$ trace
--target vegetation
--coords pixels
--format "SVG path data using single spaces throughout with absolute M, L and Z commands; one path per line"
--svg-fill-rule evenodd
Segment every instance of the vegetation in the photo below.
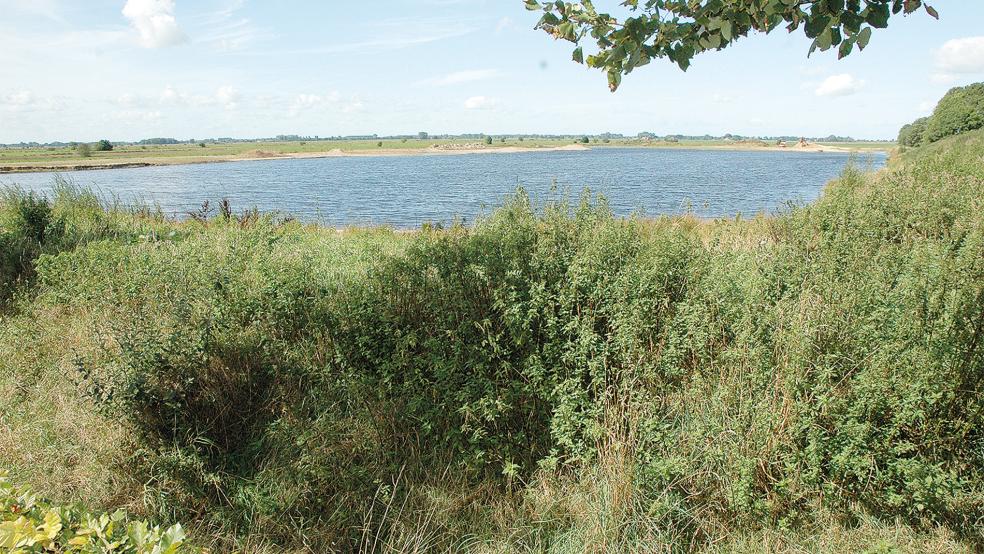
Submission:
M 939 102 L 931 116 L 927 118 L 920 118 L 910 124 L 903 126 L 899 133 L 898 144 L 905 147 L 914 147 L 938 141 L 942 139 L 984 127 L 984 83 L 977 83 L 962 87 L 952 88 Z
M 12 553 L 70 552 L 84 554 L 175 554 L 192 551 L 185 544 L 185 532 L 178 523 L 165 530 L 144 521 L 130 521 L 121 510 L 111 514 L 96 514 L 77 507 L 54 506 L 26 490 L 19 490 L 9 482 L 5 473 L 0 471 L 0 548 Z
M 334 231 L 223 206 L 217 215 L 173 222 L 150 210 L 103 204 L 90 193 L 62 184 L 47 199 L 11 189 L 3 197 L 0 223 L 5 303 L 0 329 L 0 451 L 0 462 L 17 480 L 53 498 L 166 522 L 183 521 L 199 546 L 256 551 L 754 551 L 760 544 L 853 551 L 970 550 L 984 546 L 984 337 L 984 130 L 912 150 L 878 175 L 848 169 L 816 203 L 773 217 L 704 222 L 689 216 L 648 220 L 614 218 L 602 198 L 535 203 L 523 193 L 475 226 L 401 233 L 380 229 Z
M 903 147 L 917 147 L 925 142 L 926 129 L 929 120 L 928 116 L 917 119 L 910 124 L 904 125 L 900 130 L 897 141 L 898 144 Z
M 962 87 L 957 87 L 952 89 L 941 99 L 927 125 L 924 139 L 928 142 L 934 142 L 946 137 L 955 135 L 984 127 L 984 83 L 977 83 Z
M 543 14 L 536 26 L 556 38 L 576 43 L 573 61 L 606 71 L 611 91 L 617 90 L 623 75 L 656 59 L 667 58 L 685 71 L 695 56 L 703 52 L 723 49 L 752 32 L 769 33 L 783 25 L 791 33 L 802 27 L 812 42 L 810 53 L 837 47 L 839 59 L 851 54 L 855 46 L 862 51 L 869 42 L 874 28 L 886 28 L 892 15 L 909 14 L 923 7 L 932 17 L 939 18 L 936 10 L 921 0 L 776 0 L 767 1 L 727 0 L 703 1 L 659 0 L 627 0 L 621 3 L 624 12 L 621 18 L 597 11 L 592 0 L 577 2 L 523 0 L 528 10 L 542 10 Z M 597 52 L 585 58 L 581 41 L 589 35 L 595 40 Z
M 114 146 L 110 141 L 104 139 L 99 141 L 93 146 L 92 150 L 99 152 L 105 152 L 113 150 Z

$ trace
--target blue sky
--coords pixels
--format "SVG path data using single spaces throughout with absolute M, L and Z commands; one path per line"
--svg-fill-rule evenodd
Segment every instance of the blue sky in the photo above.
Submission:
M 604 74 L 570 62 L 571 46 L 532 29 L 538 15 L 524 10 L 522 0 L 381 0 L 375 1 L 229 0 L 0 0 L 0 142 L 109 139 L 128 140 L 157 136 L 182 138 L 414 133 L 583 133 L 652 131 L 660 134 L 851 135 L 860 138 L 893 138 L 900 125 L 928 112 L 950 87 L 984 80 L 984 2 L 977 0 L 933 0 L 942 18 L 938 22 L 923 12 L 893 19 L 889 29 L 875 33 L 867 50 L 838 62 L 833 51 L 807 57 L 809 42 L 801 32 L 753 36 L 726 50 L 699 56 L 686 74 L 668 62 L 657 61 L 627 76 L 617 94 L 608 93 Z M 596 4 L 618 14 L 617 1 L 598 0 Z

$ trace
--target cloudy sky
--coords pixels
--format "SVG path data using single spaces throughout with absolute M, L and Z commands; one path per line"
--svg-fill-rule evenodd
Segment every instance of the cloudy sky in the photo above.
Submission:
M 806 58 L 809 42 L 801 33 L 751 37 L 727 50 L 699 56 L 687 73 L 659 60 L 625 78 L 617 94 L 608 93 L 604 74 L 570 62 L 571 47 L 532 29 L 538 16 L 524 9 L 522 0 L 380 0 L 373 2 L 274 0 L 0 0 L 0 142 L 109 139 L 132 140 L 155 136 L 186 138 L 303 135 L 434 133 L 583 133 L 648 131 L 685 134 L 812 135 L 843 134 L 863 138 L 894 137 L 900 124 L 930 112 L 938 98 L 953 86 L 984 80 L 984 2 L 977 0 L 932 0 L 942 18 L 937 22 L 923 12 L 893 19 L 889 29 L 875 33 L 867 50 L 838 62 L 833 51 Z M 597 0 L 596 4 L 617 11 L 616 1 Z

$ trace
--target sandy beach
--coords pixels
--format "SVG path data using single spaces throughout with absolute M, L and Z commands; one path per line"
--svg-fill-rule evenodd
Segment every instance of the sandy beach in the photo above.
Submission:
M 424 148 L 387 148 L 348 150 L 337 148 L 325 151 L 303 152 L 279 152 L 257 149 L 234 154 L 159 156 L 136 156 L 119 159 L 88 159 L 48 160 L 36 162 L 10 162 L 0 165 L 0 174 L 35 172 L 49 172 L 95 170 L 260 160 L 325 158 L 338 157 L 374 157 L 474 155 L 505 154 L 537 152 L 573 152 L 616 147 L 631 148 L 720 150 L 729 151 L 776 151 L 796 153 L 848 153 L 856 150 L 844 147 L 811 143 L 780 146 L 769 144 L 737 142 L 729 144 L 710 144 L 691 145 L 684 143 L 667 143 L 600 145 L 569 144 L 561 146 L 524 147 L 520 146 L 488 146 L 476 144 L 443 145 Z

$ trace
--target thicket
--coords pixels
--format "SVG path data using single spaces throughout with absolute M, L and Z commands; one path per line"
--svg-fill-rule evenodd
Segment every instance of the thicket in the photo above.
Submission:
M 984 127 L 984 83 L 976 83 L 963 87 L 952 88 L 939 102 L 930 117 L 918 119 L 912 123 L 902 127 L 898 137 L 898 145 L 913 147 L 938 141 L 944 138 L 961 134 Z
M 4 272 L 4 284 L 16 292 L 0 331 L 0 355 L 11 352 L 0 390 L 15 400 L 0 411 L 10 437 L 27 428 L 43 387 L 64 386 L 77 410 L 97 410 L 119 444 L 109 469 L 132 508 L 160 519 L 185 521 L 222 547 L 245 544 L 309 550 L 682 551 L 710 548 L 729 537 L 768 530 L 798 533 L 833 520 L 850 528 L 876 518 L 922 533 L 945 528 L 969 548 L 983 546 L 984 487 L 984 134 L 977 132 L 918 151 L 875 176 L 851 168 L 814 203 L 775 217 L 702 222 L 693 218 L 625 219 L 614 217 L 601 198 L 535 203 L 522 192 L 475 226 L 401 234 L 378 230 L 327 231 L 272 217 L 222 215 L 172 224 L 153 214 L 101 209 L 90 195 L 68 189 L 50 201 L 20 192 L 7 193 L 0 223 L 5 244 L 28 244 L 30 252 Z M 39 457 L 2 449 L 3 462 L 28 478 Z M 41 340 L 31 329 L 46 318 L 61 336 Z M 37 210 L 46 214 L 40 239 L 25 222 Z M 53 458 L 45 475 L 75 471 Z M 37 350 L 31 357 L 9 345 L 26 345 Z

